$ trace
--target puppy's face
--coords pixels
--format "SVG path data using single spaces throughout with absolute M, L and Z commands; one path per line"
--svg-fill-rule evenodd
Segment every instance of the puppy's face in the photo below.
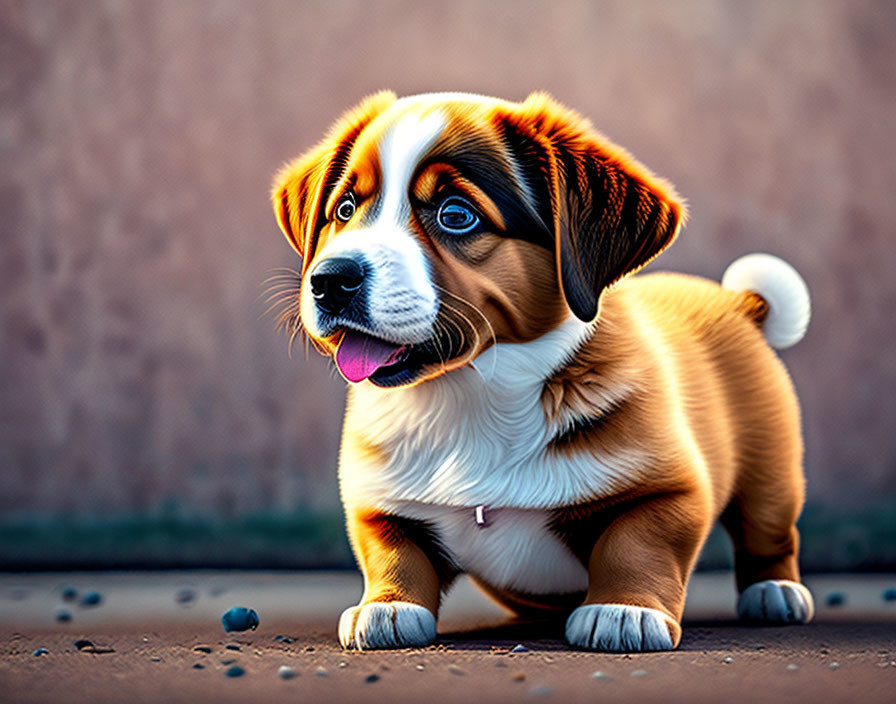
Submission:
M 281 229 L 303 259 L 298 317 L 316 347 L 333 358 L 346 380 L 390 387 L 415 384 L 465 365 L 493 343 L 531 341 L 561 324 L 571 313 L 586 321 L 597 317 L 602 290 L 624 275 L 643 266 L 674 239 L 684 212 L 672 189 L 590 128 L 587 122 L 538 93 L 520 104 L 464 94 L 432 94 L 400 99 L 380 92 L 347 114 L 320 145 L 279 172 L 272 195 Z

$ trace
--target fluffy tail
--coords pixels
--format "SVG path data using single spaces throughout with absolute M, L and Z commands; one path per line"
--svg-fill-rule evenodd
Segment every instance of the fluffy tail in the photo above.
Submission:
M 791 265 L 779 258 L 768 254 L 756 253 L 739 258 L 728 267 L 722 279 L 722 287 L 735 291 L 751 291 L 762 297 L 769 306 L 769 312 L 761 328 L 769 344 L 775 348 L 782 349 L 794 345 L 804 337 L 810 318 L 810 299 L 808 289 L 803 279 Z

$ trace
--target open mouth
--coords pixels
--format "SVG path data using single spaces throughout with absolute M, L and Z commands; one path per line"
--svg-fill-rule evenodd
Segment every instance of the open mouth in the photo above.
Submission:
M 412 381 L 419 371 L 427 362 L 426 356 L 415 346 L 391 343 L 364 333 L 351 330 L 346 330 L 334 356 L 335 362 L 342 376 L 350 382 L 356 383 L 368 379 L 377 386 L 386 387 L 398 386 Z

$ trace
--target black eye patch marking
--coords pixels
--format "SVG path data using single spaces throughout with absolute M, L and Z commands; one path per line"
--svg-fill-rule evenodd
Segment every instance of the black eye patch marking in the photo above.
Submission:
M 534 213 L 533 205 L 527 202 L 527 184 L 520 184 L 514 174 L 514 165 L 508 163 L 508 156 L 495 149 L 495 145 L 480 138 L 472 137 L 464 140 L 455 139 L 449 143 L 437 144 L 427 160 L 420 167 L 420 172 L 432 163 L 443 163 L 453 167 L 464 177 L 477 186 L 494 204 L 501 216 L 504 226 L 502 236 L 525 240 L 552 250 L 554 246 L 554 234 L 545 223 L 552 223 L 552 217 L 545 222 L 539 213 Z M 473 234 L 479 229 L 487 227 L 487 223 L 481 221 L 480 225 L 473 226 L 468 234 Z

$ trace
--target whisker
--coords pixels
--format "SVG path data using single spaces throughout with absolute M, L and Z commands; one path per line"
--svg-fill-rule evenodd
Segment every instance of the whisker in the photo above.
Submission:
M 453 314 L 461 319 L 468 326 L 470 330 L 477 339 L 479 337 L 471 320 L 455 307 L 449 305 L 446 301 L 442 301 L 442 304 L 446 310 L 446 314 L 441 322 L 446 323 L 450 323 L 457 332 L 459 336 L 459 352 L 464 348 L 467 342 L 467 335 L 462 325 L 451 314 Z M 442 329 L 447 332 L 447 328 L 443 325 Z
M 487 328 L 493 344 L 497 345 L 497 337 L 493 327 L 484 314 L 479 308 L 469 301 L 437 284 L 434 284 L 436 289 L 470 309 L 484 324 Z M 478 341 L 482 338 L 477 328 L 471 322 L 471 327 Z
M 297 270 L 290 267 L 283 266 L 269 268 L 268 271 L 271 272 L 277 272 L 286 275 L 293 275 L 297 277 L 297 278 L 301 278 L 301 272 Z

